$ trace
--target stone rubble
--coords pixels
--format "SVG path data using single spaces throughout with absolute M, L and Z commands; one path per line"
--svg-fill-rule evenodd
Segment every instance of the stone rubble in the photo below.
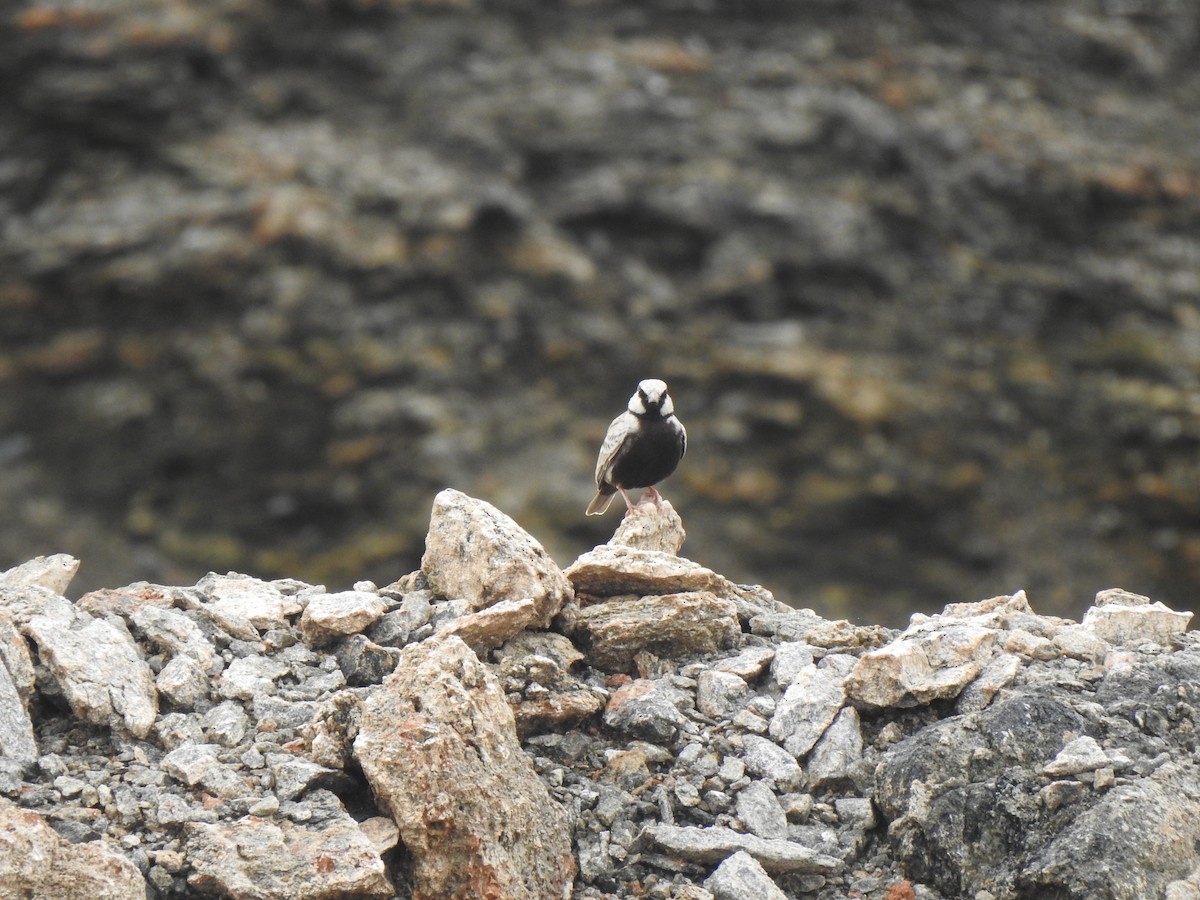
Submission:
M 534 539 L 489 504 L 446 490 L 437 496 L 423 569 L 381 589 L 364 581 L 341 593 L 295 581 L 211 574 L 189 588 L 137 583 L 68 600 L 62 595 L 78 563 L 62 555 L 37 559 L 0 576 L 0 896 L 323 898 L 343 897 L 718 900 L 740 897 L 889 900 L 899 897 L 1191 897 L 1200 881 L 1200 769 L 1192 761 L 1200 725 L 1200 640 L 1184 629 L 1190 615 L 1123 591 L 1103 591 L 1081 623 L 1036 614 L 1023 592 L 950 606 L 899 631 L 825 620 L 677 556 L 684 532 L 671 504 L 646 504 L 624 520 L 613 540 L 559 572 Z

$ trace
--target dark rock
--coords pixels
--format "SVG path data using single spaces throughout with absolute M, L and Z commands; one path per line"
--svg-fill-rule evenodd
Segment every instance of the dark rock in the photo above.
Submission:
M 381 646 L 372 642 L 365 634 L 355 634 L 342 641 L 337 647 L 335 656 L 348 685 L 361 686 L 380 683 L 394 668 L 399 657 L 399 650 L 391 647 Z
M 638 679 L 618 688 L 609 701 L 604 714 L 604 722 L 608 727 L 633 737 L 661 744 L 670 744 L 681 731 L 688 728 L 690 723 L 679 709 L 691 704 L 690 698 L 664 680 L 651 680 Z

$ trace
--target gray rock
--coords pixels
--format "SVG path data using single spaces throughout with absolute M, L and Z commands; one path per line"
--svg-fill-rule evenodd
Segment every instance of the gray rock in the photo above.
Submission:
M 1025 858 L 1016 881 L 1022 890 L 1075 898 L 1095 897 L 1138 898 L 1163 896 L 1170 882 L 1187 877 L 1196 865 L 1196 846 L 1200 836 L 1200 798 L 1195 789 L 1199 773 L 1191 763 L 1166 765 L 1149 778 L 1112 788 L 1089 809 L 1071 817 L 1048 844 Z
M 724 860 L 703 884 L 717 900 L 748 900 L 752 898 L 759 900 L 786 900 L 786 895 L 773 881 L 758 861 L 744 851 L 738 851 Z
M 771 673 L 776 685 L 785 691 L 795 680 L 801 671 L 816 663 L 810 648 L 806 643 L 797 641 L 783 641 L 776 646 L 775 655 L 771 664 Z
M 744 834 L 722 827 L 688 827 L 660 824 L 646 826 L 639 835 L 638 842 L 653 847 L 670 856 L 705 865 L 713 865 L 740 851 L 744 851 L 756 860 L 768 873 L 830 873 L 838 871 L 843 866 L 839 859 L 786 840 L 765 840 L 754 835 Z
M 1069 741 L 1050 763 L 1042 767 L 1042 772 L 1051 777 L 1061 777 L 1093 771 L 1110 765 L 1112 760 L 1092 736 L 1084 735 Z
M 1006 652 L 997 654 L 984 666 L 980 673 L 962 692 L 957 699 L 956 708 L 959 712 L 968 712 L 977 711 L 986 707 L 999 691 L 1011 683 L 1020 670 L 1022 663 L 1018 656 Z
M 1030 695 L 996 703 L 983 710 L 935 723 L 886 751 L 876 773 L 874 799 L 890 825 L 889 832 L 913 879 L 925 882 L 946 894 L 971 896 L 984 889 L 1000 897 L 1012 891 L 1041 842 L 1050 840 L 1066 822 L 1062 820 L 1031 833 L 1027 824 L 1042 815 L 1038 795 L 1045 783 L 1040 770 L 1057 757 L 1065 742 L 1093 727 L 1065 701 Z
M 780 790 L 788 790 L 798 788 L 803 782 L 803 775 L 800 765 L 792 755 L 769 739 L 756 735 L 743 735 L 742 740 L 742 761 L 747 772 L 760 778 L 767 779 Z
M 787 835 L 787 823 L 786 816 L 773 791 L 762 781 L 755 781 L 737 793 L 736 808 L 738 817 L 744 822 L 747 831 L 764 839 L 785 839 Z
M 129 616 L 131 623 L 156 646 L 174 657 L 183 656 L 191 658 L 200 670 L 206 673 L 212 668 L 214 660 L 214 647 L 205 637 L 201 629 L 187 616 L 173 609 L 167 609 L 150 604 L 144 604 L 133 609 Z
M 862 758 L 863 742 L 858 711 L 851 706 L 841 710 L 814 747 L 808 762 L 808 776 L 810 785 L 815 788 L 824 787 L 830 783 L 849 778 L 852 766 Z
M 398 668 L 365 701 L 354 752 L 379 804 L 394 818 L 413 861 L 414 894 L 449 898 L 461 891 L 537 900 L 569 896 L 575 869 L 566 817 L 548 793 L 518 744 L 513 716 L 497 681 L 463 642 L 453 637 L 405 647 Z
M 433 611 L 432 601 L 434 596 L 430 590 L 406 592 L 401 599 L 400 608 L 387 613 L 367 629 L 366 635 L 377 644 L 388 647 L 401 647 L 409 641 L 416 630 L 430 621 Z
M 399 657 L 399 650 L 394 647 L 379 646 L 362 634 L 358 634 L 345 638 L 338 646 L 334 654 L 348 685 L 355 686 L 362 686 L 380 683 L 395 667 Z
M 157 696 L 153 675 L 128 632 L 107 622 L 79 613 L 69 625 L 51 616 L 38 615 L 30 619 L 24 629 L 38 645 L 39 655 L 60 687 L 76 715 L 90 722 L 126 729 L 137 737 L 145 737 L 153 725 L 157 710 Z
M 16 621 L 8 610 L 0 603 L 0 666 L 5 669 L 13 687 L 23 702 L 27 703 L 33 698 L 35 691 L 35 668 L 26 642 L 21 634 Z
M 735 656 L 717 662 L 714 668 L 718 672 L 734 674 L 750 682 L 759 677 L 768 666 L 773 663 L 776 653 L 775 648 L 762 646 L 749 646 Z
M 431 589 L 441 597 L 467 599 L 472 610 L 479 610 L 504 600 L 533 599 L 536 609 L 533 621 L 540 627 L 546 627 L 565 602 L 573 596 L 571 585 L 538 542 L 506 515 L 490 504 L 448 488 L 440 492 L 435 499 L 421 569 Z
M 155 680 L 155 685 L 158 692 L 177 708 L 189 709 L 208 696 L 209 684 L 208 672 L 191 656 L 181 655 L 173 658 L 162 668 Z
M 771 719 L 770 736 L 784 745 L 785 749 L 795 757 L 801 757 L 808 753 L 833 721 L 846 699 L 847 664 L 821 666 L 809 665 L 799 671 L 787 688 Z M 852 665 L 854 659 L 842 657 Z
M 270 723 L 272 727 L 286 729 L 296 729 L 306 725 L 317 711 L 318 703 L 311 701 L 290 701 L 268 695 L 255 695 L 253 705 L 253 715 L 260 728 Z
M 286 801 L 295 799 L 317 784 L 323 783 L 336 774 L 336 770 L 290 754 L 271 754 L 266 758 L 272 774 L 274 794 L 281 800 Z
M 249 656 L 233 660 L 221 675 L 217 687 L 220 696 L 229 699 L 249 700 L 275 693 L 275 682 L 285 676 L 289 670 L 286 664 L 272 657 L 262 656 Z
M 250 725 L 250 720 L 241 704 L 233 701 L 225 701 L 214 706 L 202 716 L 202 726 L 205 734 L 222 746 L 231 747 L 239 745 L 245 737 Z
M 210 744 L 184 744 L 164 755 L 161 764 L 163 771 L 190 787 L 202 787 L 218 796 L 230 798 L 240 796 L 246 792 L 246 785 L 233 769 L 221 762 L 218 758 L 220 748 Z
M 701 713 L 715 719 L 727 719 L 732 717 L 744 704 L 750 690 L 745 680 L 740 676 L 723 671 L 707 670 L 702 672 L 698 680 L 697 699 L 697 707 Z
M 652 680 L 638 679 L 623 686 L 612 695 L 605 709 L 604 722 L 608 727 L 633 737 L 659 744 L 670 744 L 681 731 L 688 729 L 690 722 L 679 709 L 689 704 L 689 698 L 679 689 L 674 687 L 665 679 Z
M 31 767 L 38 759 L 38 749 L 29 715 L 20 693 L 6 666 L 0 664 L 0 757 L 6 758 L 22 770 Z

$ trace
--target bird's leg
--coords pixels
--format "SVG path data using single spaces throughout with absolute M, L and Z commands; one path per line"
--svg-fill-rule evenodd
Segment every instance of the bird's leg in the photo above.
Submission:
M 652 485 L 647 488 L 646 494 L 649 495 L 656 508 L 661 509 L 661 496 Z
M 625 501 L 627 506 L 627 515 L 637 512 L 637 508 L 635 504 L 633 504 L 624 488 L 618 485 L 617 489 Z

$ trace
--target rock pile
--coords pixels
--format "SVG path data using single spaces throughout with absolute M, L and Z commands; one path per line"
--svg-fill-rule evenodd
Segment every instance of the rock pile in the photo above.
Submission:
M 140 584 L 63 598 L 77 563 L 67 556 L 37 558 L 0 576 L 0 896 L 312 898 L 741 898 L 1200 898 L 1200 771 L 1193 760 L 1200 734 L 1200 643 L 1185 629 L 1189 616 L 1123 590 L 1104 591 L 1081 623 L 1037 615 L 1022 591 L 917 617 L 904 632 L 822 619 L 678 556 L 683 527 L 668 503 L 623 521 L 614 538 L 560 571 L 535 540 L 495 507 L 448 489 L 436 497 L 423 567 L 395 584 L 333 593 L 302 582 L 213 574 L 189 588 Z

